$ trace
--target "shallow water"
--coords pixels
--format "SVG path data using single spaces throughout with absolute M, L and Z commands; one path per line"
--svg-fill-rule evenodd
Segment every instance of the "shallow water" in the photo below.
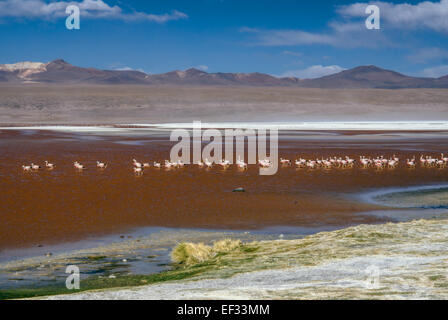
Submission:
M 407 187 L 399 187 L 383 188 L 378 190 L 374 190 L 360 194 L 359 198 L 367 202 L 400 208 L 427 209 L 448 209 L 448 184 L 438 184 L 436 185 L 426 185 Z
M 227 236 L 250 240 L 277 239 L 293 239 L 321 231 L 327 231 L 358 224 L 440 217 L 446 213 L 448 185 L 444 190 L 401 189 L 427 184 L 441 184 L 448 180 L 448 169 L 422 168 L 408 169 L 404 165 L 392 170 L 363 169 L 359 167 L 351 169 L 315 170 L 281 167 L 275 176 L 261 177 L 255 165 L 242 173 L 234 168 L 203 170 L 190 166 L 180 170 L 158 170 L 152 167 L 141 177 L 135 177 L 131 171 L 133 157 L 147 161 L 162 161 L 168 157 L 170 148 L 169 131 L 150 128 L 113 128 L 102 129 L 88 128 L 83 130 L 59 128 L 55 131 L 34 129 L 18 130 L 0 130 L 0 144 L 2 148 L 0 173 L 3 196 L 0 206 L 2 222 L 0 226 L 0 261 L 6 262 L 32 257 L 40 263 L 29 264 L 19 270 L 0 274 L 0 288 L 7 286 L 59 283 L 65 279 L 65 266 L 69 263 L 79 264 L 83 268 L 85 276 L 94 274 L 105 276 L 116 273 L 155 273 L 169 268 L 169 252 L 178 241 L 200 241 L 209 242 Z M 280 133 L 279 156 L 291 159 L 302 157 L 311 159 L 346 154 L 357 159 L 360 155 L 389 156 L 398 152 L 401 159 L 412 157 L 417 150 L 436 156 L 448 147 L 447 133 L 429 132 L 317 132 L 289 131 Z M 51 171 L 44 170 L 23 174 L 20 165 L 32 161 L 41 163 L 45 160 L 56 163 L 57 167 Z M 73 170 L 72 163 L 75 159 L 87 165 L 89 169 L 82 173 Z M 95 165 L 97 159 L 111 164 L 106 170 L 98 170 Z M 369 199 L 358 196 L 372 190 L 377 194 Z M 247 192 L 238 194 L 230 192 L 237 187 L 244 187 Z M 46 252 L 52 252 L 54 256 L 46 258 Z M 67 257 L 78 250 L 82 250 L 74 256 Z
M 409 208 L 441 209 L 448 209 L 448 187 L 439 187 L 441 188 L 421 189 L 410 191 L 396 192 L 376 197 L 377 201 L 390 206 Z

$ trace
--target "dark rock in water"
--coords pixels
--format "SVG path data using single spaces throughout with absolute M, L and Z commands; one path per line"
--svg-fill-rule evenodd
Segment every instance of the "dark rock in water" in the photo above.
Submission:
M 235 189 L 231 192 L 245 192 L 245 189 L 243 187 L 240 187 Z
M 42 247 L 44 246 L 40 244 L 38 245 L 36 246 L 38 247 Z
M 48 257 L 52 256 L 52 254 L 53 253 L 49 252 L 47 253 L 46 254 L 47 258 Z

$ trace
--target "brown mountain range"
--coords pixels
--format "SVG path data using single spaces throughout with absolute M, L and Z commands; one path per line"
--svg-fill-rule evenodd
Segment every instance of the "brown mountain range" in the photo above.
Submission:
M 45 63 L 38 63 L 24 62 L 6 65 L 0 65 L 0 83 L 48 83 L 81 84 L 85 83 L 98 84 L 129 84 L 152 85 L 215 85 L 238 86 L 293 86 L 311 88 L 378 88 L 389 89 L 412 88 L 448 88 L 448 75 L 438 78 L 425 78 L 408 76 L 389 70 L 382 69 L 375 66 L 362 66 L 340 72 L 335 74 L 314 79 L 302 79 L 290 77 L 286 78 L 281 78 L 261 73 L 210 73 L 192 68 L 185 71 L 174 71 L 162 74 L 148 74 L 138 71 L 101 70 L 94 68 L 82 68 L 70 64 L 61 59 Z

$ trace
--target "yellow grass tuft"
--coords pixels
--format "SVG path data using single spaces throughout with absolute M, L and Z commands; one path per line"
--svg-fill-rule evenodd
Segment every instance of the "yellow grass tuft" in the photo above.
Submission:
M 191 265 L 204 262 L 209 259 L 213 256 L 212 248 L 202 243 L 197 244 L 193 243 L 184 242 L 177 245 L 173 250 L 171 256 L 172 261 L 178 263 L 182 264 Z
M 222 240 L 221 240 L 214 242 L 213 247 L 213 251 L 217 253 L 224 252 L 229 252 L 234 250 L 240 247 L 242 244 L 241 240 L 224 239 Z
M 173 262 L 186 265 L 192 265 L 204 262 L 212 258 L 219 253 L 226 253 L 234 250 L 240 247 L 242 244 L 241 240 L 223 239 L 213 243 L 213 246 L 209 246 L 202 243 L 196 243 L 184 242 L 180 243 L 175 247 L 171 253 L 171 258 Z

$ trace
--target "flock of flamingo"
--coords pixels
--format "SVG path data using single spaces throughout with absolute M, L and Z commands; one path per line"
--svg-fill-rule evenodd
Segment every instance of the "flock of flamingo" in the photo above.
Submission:
M 391 168 L 396 168 L 400 163 L 400 159 L 394 155 L 389 158 L 382 156 L 374 158 L 361 155 L 358 161 L 348 156 L 340 157 L 333 157 L 317 159 L 308 159 L 300 158 L 293 161 L 286 159 L 280 158 L 280 164 L 283 166 L 292 166 L 293 164 L 297 167 L 303 167 L 311 169 L 322 168 L 326 169 L 337 168 L 353 168 L 358 162 L 361 168 L 366 168 L 373 167 L 378 169 Z M 139 175 L 143 174 L 145 168 L 153 167 L 159 169 L 163 167 L 167 169 L 176 168 L 182 168 L 186 165 L 181 161 L 173 162 L 166 160 L 162 163 L 154 161 L 152 164 L 140 162 L 133 158 L 132 163 L 132 168 L 135 174 Z M 434 158 L 425 154 L 420 156 L 419 162 L 422 167 L 434 167 L 443 168 L 447 166 L 448 162 L 448 157 L 442 153 L 440 158 Z M 206 158 L 203 162 L 199 161 L 195 164 L 199 167 L 211 168 L 215 165 L 227 168 L 233 164 L 228 160 L 222 160 L 217 163 L 211 161 Z M 41 166 L 33 163 L 29 165 L 22 165 L 23 171 L 38 171 L 44 167 L 49 170 L 53 170 L 56 166 L 52 163 L 45 161 L 45 165 Z M 257 165 L 267 168 L 273 165 L 272 161 L 268 159 L 260 159 Z M 405 165 L 410 168 L 414 168 L 418 163 L 415 156 L 411 159 L 406 159 Z M 235 164 L 239 169 L 247 170 L 248 164 L 239 158 Z M 74 168 L 81 171 L 87 168 L 77 161 L 73 163 Z M 100 169 L 106 169 L 108 163 L 97 161 L 95 166 Z

